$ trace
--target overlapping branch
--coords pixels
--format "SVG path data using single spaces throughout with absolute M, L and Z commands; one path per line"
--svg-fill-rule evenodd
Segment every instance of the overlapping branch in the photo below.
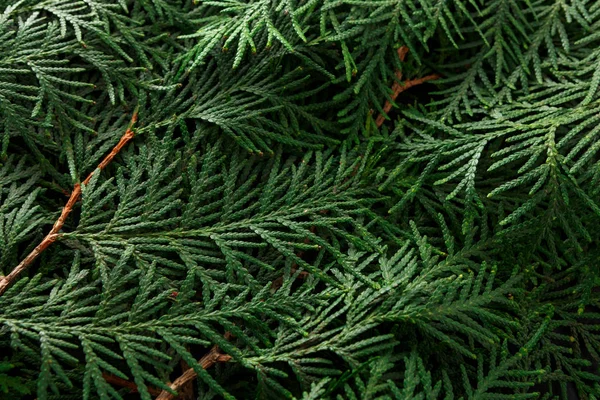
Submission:
M 49 247 L 60 235 L 60 231 L 73 208 L 81 196 L 81 185 L 76 183 L 70 196 L 59 217 L 48 234 L 44 238 L 11 272 L 0 280 L 0 296 L 11 286 L 21 273 L 25 271 L 41 253 Z M 133 127 L 137 121 L 138 112 L 137 107 L 125 132 L 118 143 L 106 157 L 101 161 L 96 170 L 101 170 L 105 168 L 131 139 L 134 137 Z M 84 186 L 88 184 L 96 171 L 92 171 L 83 182 Z

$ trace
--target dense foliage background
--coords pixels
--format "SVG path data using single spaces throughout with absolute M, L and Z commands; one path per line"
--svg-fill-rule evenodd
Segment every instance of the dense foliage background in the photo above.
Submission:
M 595 399 L 600 397 L 600 248 L 600 2 L 593 0 L 216 0 L 212 1 L 138 0 L 0 0 L 0 273 L 7 276 L 32 250 L 37 257 L 5 283 L 0 299 L 0 397 L 8 399 L 168 399 L 255 399 Z M 43 243 L 73 191 L 67 217 Z M 129 126 L 134 137 L 118 146 Z M 189 368 L 187 384 L 176 380 Z M 100 163 L 109 154 L 116 157 L 109 163 Z

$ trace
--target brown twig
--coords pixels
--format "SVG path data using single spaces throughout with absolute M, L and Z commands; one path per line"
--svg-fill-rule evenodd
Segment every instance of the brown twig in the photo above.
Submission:
M 207 369 L 213 366 L 214 364 L 222 362 L 228 362 L 233 357 L 222 353 L 218 345 L 214 345 L 207 354 L 204 355 L 198 362 L 202 369 Z M 191 368 L 187 370 L 170 385 L 171 390 L 178 392 L 189 382 L 196 378 L 198 374 Z M 172 400 L 179 396 L 177 396 L 172 394 L 165 390 L 163 390 L 155 400 Z M 230 332 L 226 332 L 224 336 L 226 340 L 230 340 L 233 336 Z
M 379 129 L 385 120 L 385 115 L 392 109 L 392 102 L 396 100 L 400 93 L 412 87 L 431 80 L 439 79 L 441 76 L 437 74 L 431 74 L 424 77 L 407 80 L 401 83 L 399 82 L 402 78 L 402 72 L 398 69 L 396 72 L 396 78 L 392 88 L 391 101 L 387 99 L 383 109 L 385 111 L 379 115 L 376 120 L 376 125 Z M 407 46 L 403 46 L 398 49 L 398 56 L 401 62 L 403 62 L 408 52 Z
M 178 395 L 179 400 L 194 400 L 194 392 L 193 381 L 187 381 L 178 391 L 179 397 Z M 181 368 L 184 373 L 192 368 L 183 360 L 181 360 L 180 363 Z M 186 348 L 189 352 L 189 346 L 186 346 Z
M 2 295 L 21 273 L 28 268 L 35 259 L 59 237 L 59 233 L 72 209 L 81 196 L 81 188 L 80 184 L 75 184 L 74 188 L 65 206 L 62 210 L 61 214 L 54 224 L 50 232 L 44 238 L 11 272 L 0 280 L 0 295 Z M 118 143 L 113 149 L 102 161 L 96 169 L 102 170 L 108 165 L 119 152 L 134 136 L 133 127 L 137 120 L 137 108 L 133 114 L 126 131 Z M 86 186 L 93 176 L 95 171 L 92 171 L 82 183 Z
M 102 376 L 104 380 L 108 383 L 113 385 L 130 389 L 130 393 L 138 393 L 138 389 L 135 383 L 107 373 L 103 373 Z M 152 395 L 157 396 L 161 394 L 161 390 L 153 387 L 147 387 L 148 392 Z

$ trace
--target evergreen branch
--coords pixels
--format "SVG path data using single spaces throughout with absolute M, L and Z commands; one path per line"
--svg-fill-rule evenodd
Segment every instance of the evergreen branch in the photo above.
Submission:
M 51 230 L 37 246 L 7 275 L 0 280 L 0 296 L 8 289 L 21 273 L 27 269 L 35 259 L 55 241 L 60 235 L 59 233 L 68 217 L 81 195 L 81 185 L 77 182 L 66 204 L 63 208 L 59 217 L 55 222 Z M 137 120 L 138 112 L 137 107 L 125 132 L 117 144 L 98 166 L 96 170 L 100 171 L 106 167 L 120 151 L 134 136 L 133 127 Z M 83 182 L 84 186 L 88 184 L 96 171 L 92 171 Z

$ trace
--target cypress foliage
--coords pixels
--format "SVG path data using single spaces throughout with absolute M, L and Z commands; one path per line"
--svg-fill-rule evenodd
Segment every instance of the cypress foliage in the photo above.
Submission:
M 600 1 L 589 0 L 0 0 L 0 397 L 8 399 L 382 399 L 599 399 L 600 387 Z

